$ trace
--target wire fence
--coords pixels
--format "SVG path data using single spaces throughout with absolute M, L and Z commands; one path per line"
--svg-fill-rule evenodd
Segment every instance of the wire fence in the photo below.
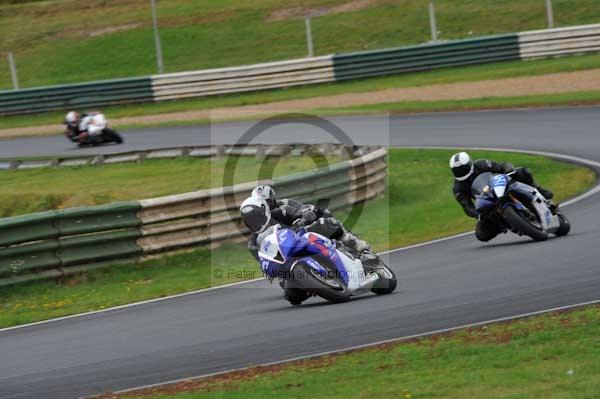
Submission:
M 600 22 L 600 8 L 595 0 L 484 0 L 477 2 L 450 0 L 380 2 L 365 0 L 346 1 L 330 7 L 309 6 L 317 1 L 306 1 L 306 8 L 247 8 L 243 6 L 218 8 L 191 4 L 181 1 L 131 0 L 139 6 L 111 5 L 77 10 L 86 24 L 80 25 L 75 21 L 65 27 L 59 19 L 54 25 L 39 17 L 39 27 L 26 32 L 11 25 L 37 22 L 36 12 L 48 11 L 44 2 L 27 6 L 28 13 L 12 20 L 8 11 L 0 14 L 0 23 L 7 18 L 4 37 L 0 39 L 0 56 L 3 60 L 0 67 L 0 90 L 154 74 L 239 65 L 429 42 L 436 42 L 484 35 Z M 15 8 L 15 15 L 19 15 L 21 9 Z

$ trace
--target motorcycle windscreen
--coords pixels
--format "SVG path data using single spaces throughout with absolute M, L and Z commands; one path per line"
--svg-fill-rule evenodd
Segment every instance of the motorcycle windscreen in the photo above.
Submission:
M 498 198 L 502 198 L 505 194 L 507 185 L 508 185 L 509 179 L 505 174 L 497 174 L 499 175 L 494 175 L 492 179 L 492 186 L 495 194 Z
M 473 182 L 471 186 L 471 191 L 474 197 L 480 196 L 484 194 L 484 189 L 486 186 L 490 187 L 490 182 L 492 178 L 492 173 L 486 172 L 478 176 Z

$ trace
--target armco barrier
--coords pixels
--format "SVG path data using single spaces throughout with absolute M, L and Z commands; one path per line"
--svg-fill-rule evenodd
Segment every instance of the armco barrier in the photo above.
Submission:
M 76 208 L 8 218 L 0 220 L 0 285 L 5 285 L 12 281 L 20 282 L 39 277 L 38 273 L 42 272 L 42 276 L 59 276 L 64 274 L 63 267 L 139 255 L 141 250 L 136 241 L 141 235 L 139 228 L 141 223 L 137 218 L 137 213 L 140 208 L 139 202 L 133 201 L 93 207 Z M 16 280 L 10 279 L 17 276 Z
M 32 160 L 28 159 L 0 159 L 0 170 L 24 170 L 51 167 L 70 167 L 135 162 L 142 162 L 146 160 L 167 159 L 172 159 L 180 157 L 189 157 L 206 158 L 230 155 L 257 156 L 257 158 L 270 157 L 280 157 L 293 150 L 293 155 L 302 155 L 308 152 L 311 147 L 308 145 L 296 144 L 292 146 L 286 145 L 273 145 L 267 146 L 260 144 L 251 144 L 245 145 L 236 144 L 232 145 L 220 145 L 212 146 L 208 145 L 153 149 L 133 151 L 101 155 L 89 155 Z
M 479 64 L 510 60 L 529 59 L 600 51 L 600 24 L 507 34 L 421 45 L 309 58 L 236 67 L 158 75 L 129 79 L 111 80 L 70 85 L 54 86 L 11 91 L 0 91 L 0 115 L 23 114 L 70 108 L 83 108 L 137 102 L 159 101 L 270 89 L 337 81 L 462 65 Z
M 247 232 L 240 219 L 238 207 L 256 184 L 272 184 L 280 195 L 318 204 L 333 210 L 369 200 L 383 193 L 386 187 L 387 165 L 387 149 L 372 147 L 354 148 L 351 159 L 322 169 L 279 178 L 138 201 L 114 203 L 108 205 L 68 209 L 0 219 L 0 286 L 12 285 L 39 279 L 57 278 L 66 275 L 105 266 L 115 261 L 135 259 L 142 255 L 223 242 L 243 240 Z M 348 148 L 330 145 L 318 147 L 312 151 L 334 151 Z M 241 148 L 229 151 L 244 153 Z

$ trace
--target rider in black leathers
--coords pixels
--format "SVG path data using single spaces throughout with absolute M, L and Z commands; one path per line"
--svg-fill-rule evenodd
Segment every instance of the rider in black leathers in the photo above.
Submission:
M 80 124 L 83 118 L 84 118 L 88 115 L 84 113 L 82 114 L 76 111 L 71 111 L 67 113 L 64 120 L 65 130 L 66 135 L 72 142 L 78 142 L 85 135 L 86 131 L 84 130 L 80 130 Z
M 328 210 L 311 205 L 307 205 L 292 199 L 278 199 L 273 188 L 267 185 L 256 187 L 249 198 L 242 205 L 241 211 L 244 222 L 251 231 L 248 243 L 248 248 L 255 259 L 259 260 L 258 254 L 259 244 L 257 240 L 266 229 L 267 225 L 275 225 L 305 227 L 307 231 L 311 231 L 333 239 L 338 240 L 351 250 L 357 255 L 370 250 L 370 246 L 364 241 L 355 236 L 344 228 L 341 222 L 336 219 Z M 305 290 L 290 287 L 284 280 L 280 280 L 280 285 L 284 292 L 284 296 L 292 305 L 298 305 L 311 296 Z M 262 201 L 269 209 L 269 217 L 264 217 L 264 212 L 259 205 Z M 244 207 L 244 204 L 251 204 L 255 204 Z M 251 199 L 259 199 L 256 203 Z
M 552 191 L 542 188 L 535 182 L 531 171 L 527 168 L 515 168 L 509 163 L 499 163 L 489 160 L 484 159 L 472 161 L 469 155 L 465 152 L 461 152 L 453 155 L 450 160 L 450 166 L 455 178 L 453 189 L 454 196 L 463 208 L 466 215 L 478 219 L 475 233 L 478 240 L 485 242 L 490 241 L 503 231 L 503 228 L 493 221 L 488 218 L 478 218 L 478 213 L 475 208 L 471 191 L 471 186 L 476 177 L 485 172 L 498 173 L 507 174 L 505 173 L 515 172 L 512 176 L 513 179 L 536 188 L 546 199 L 551 199 L 553 195 Z
M 341 222 L 334 217 L 328 209 L 322 209 L 318 206 L 303 204 L 295 199 L 278 199 L 274 190 L 271 186 L 266 185 L 262 186 L 257 186 L 253 191 L 251 195 L 264 199 L 269 206 L 273 222 L 285 226 L 310 226 L 306 231 L 313 231 L 329 238 L 339 240 L 346 246 L 357 253 L 370 250 L 370 246 L 363 240 L 357 237 L 345 229 Z M 258 234 L 252 233 L 249 238 L 248 247 L 253 256 L 258 260 L 258 246 L 256 241 Z

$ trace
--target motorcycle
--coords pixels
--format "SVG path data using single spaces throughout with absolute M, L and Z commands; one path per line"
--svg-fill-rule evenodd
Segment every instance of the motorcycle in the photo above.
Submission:
M 65 131 L 65 134 L 70 141 L 77 143 L 79 147 L 95 146 L 110 143 L 120 144 L 123 143 L 123 139 L 115 130 L 108 128 L 108 122 L 104 114 L 100 113 L 96 113 L 84 117 L 79 126 L 79 130 L 88 133 L 84 138 L 80 138 L 71 130 Z
M 551 233 L 557 236 L 563 236 L 569 233 L 571 226 L 566 216 L 559 211 L 557 206 L 542 196 L 536 188 L 517 181 L 511 177 L 515 172 L 504 174 L 495 174 L 488 172 L 478 176 L 472 184 L 472 192 L 475 198 L 475 207 L 480 216 L 488 218 L 506 230 L 510 230 L 519 235 L 526 235 L 536 241 L 545 241 Z
M 278 278 L 285 281 L 286 286 L 304 290 L 311 295 L 320 297 L 334 303 L 340 303 L 348 301 L 350 297 L 371 292 L 380 295 L 389 294 L 395 290 L 397 282 L 394 272 L 386 266 L 376 254 L 371 253 L 356 257 L 341 243 L 314 232 L 307 232 L 303 227 L 297 230 L 277 225 L 271 227 L 261 234 L 258 256 L 262 271 L 271 280 Z

